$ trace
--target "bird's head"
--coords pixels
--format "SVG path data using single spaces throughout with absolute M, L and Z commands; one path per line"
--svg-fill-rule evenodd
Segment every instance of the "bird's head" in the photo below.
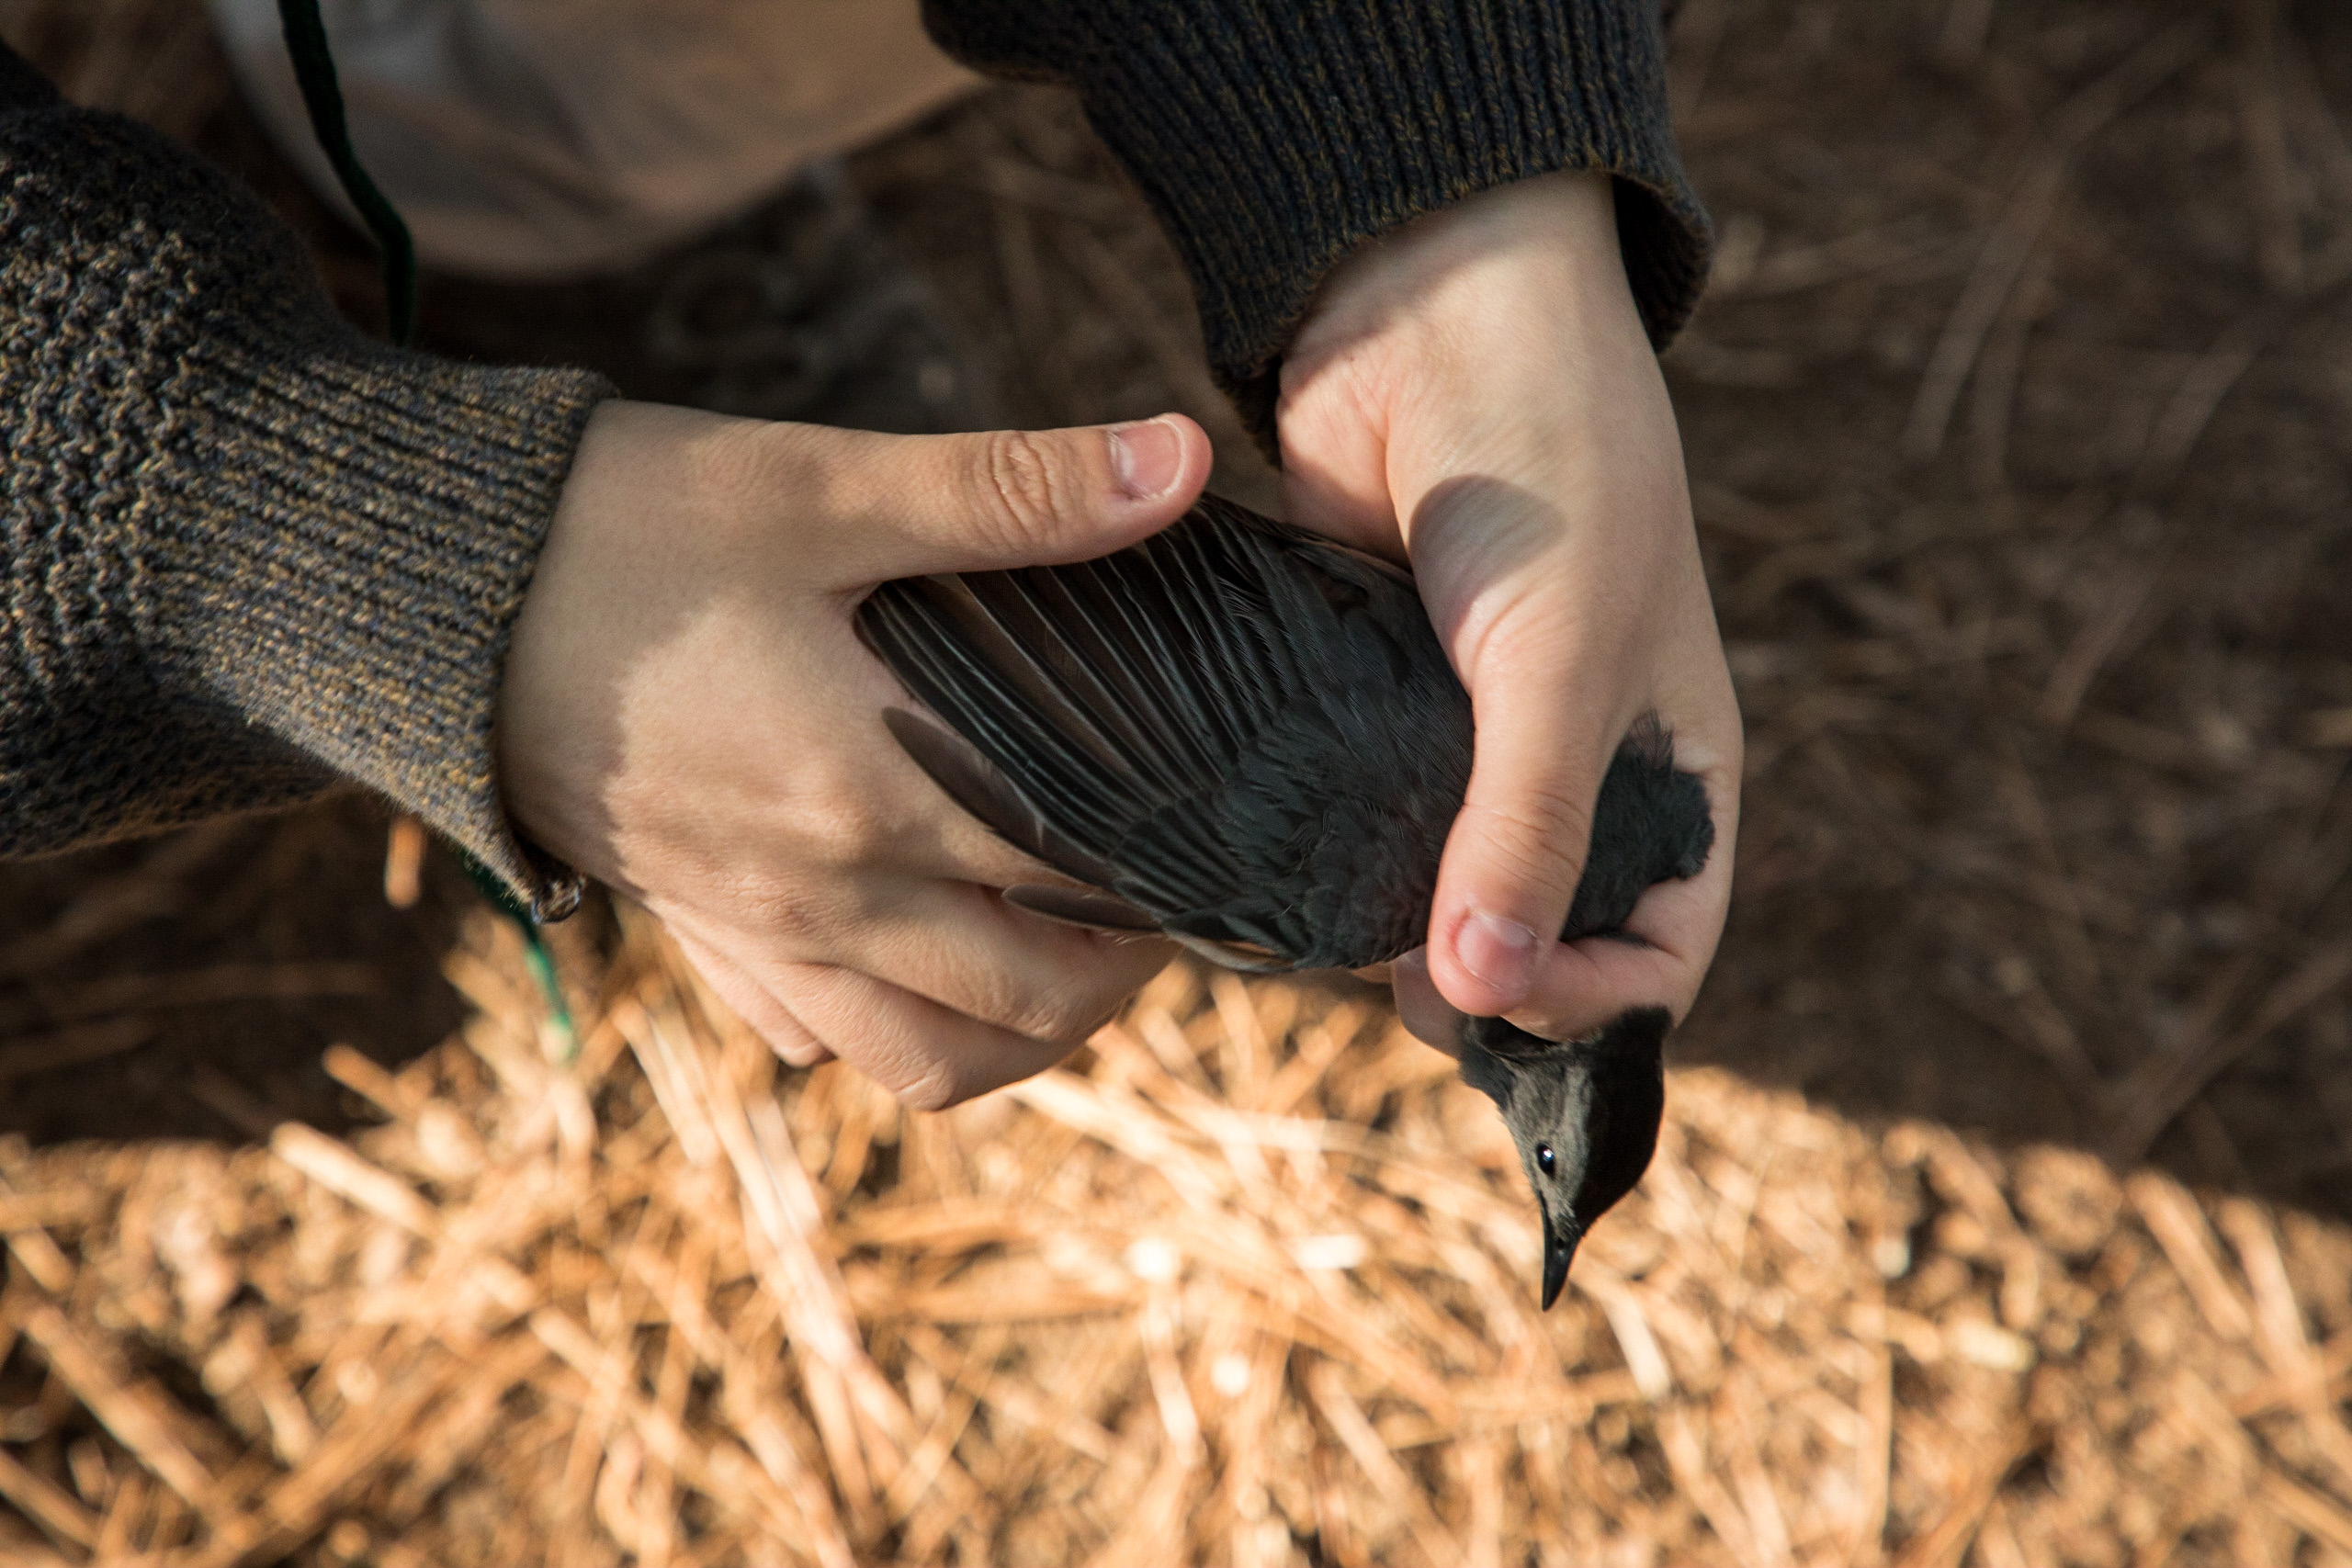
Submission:
M 1639 1181 L 1655 1151 L 1663 1109 L 1662 1043 L 1670 1021 L 1664 1009 L 1642 1009 L 1628 1012 L 1590 1038 L 1561 1043 L 1543 1041 L 1499 1020 L 1474 1019 L 1462 1038 L 1461 1076 L 1497 1101 L 1540 1207 L 1544 1243 L 1541 1304 L 1547 1311 L 1562 1291 L 1575 1250 L 1591 1224 Z

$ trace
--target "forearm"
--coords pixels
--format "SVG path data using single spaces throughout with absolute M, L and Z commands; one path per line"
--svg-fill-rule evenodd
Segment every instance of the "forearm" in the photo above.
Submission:
M 1136 178 L 1183 255 L 1198 298 L 1213 367 L 1263 439 L 1271 435 L 1280 359 L 1327 274 L 1366 242 L 1478 191 L 1558 170 L 1592 169 L 1614 175 L 1620 245 L 1636 303 L 1654 342 L 1663 342 L 1687 318 L 1703 279 L 1710 240 L 1705 217 L 1683 174 L 1666 118 L 1660 23 L 1651 0 L 1368 0 L 1343 7 L 1284 5 L 1267 0 L 927 0 L 926 17 L 942 44 L 982 70 L 1068 82 L 1078 89 L 1091 121 Z
M 504 649 L 581 429 L 607 388 L 585 373 L 479 369 L 382 349 L 337 321 L 297 241 L 243 189 L 144 127 L 48 99 L 10 56 L 0 62 L 0 855 L 59 850 L 220 813 L 289 804 L 344 778 L 368 784 L 430 820 L 517 884 L 544 892 L 499 810 L 491 725 Z

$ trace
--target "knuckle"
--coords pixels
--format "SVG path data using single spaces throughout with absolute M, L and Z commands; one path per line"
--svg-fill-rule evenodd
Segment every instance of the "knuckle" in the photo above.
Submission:
M 1057 1042 L 1065 1038 L 1084 1010 L 1079 1003 L 1075 987 L 1058 982 L 1045 987 L 1010 983 L 993 987 L 983 999 L 978 1016 L 1008 1032 L 1032 1040 Z
M 1082 993 L 1040 998 L 1032 1008 L 1005 1025 L 1009 1030 L 1028 1039 L 1070 1048 L 1082 1043 L 1116 1012 L 1119 1003 L 1117 998 L 1107 1000 Z
M 787 1031 L 764 1026 L 760 1031 L 776 1056 L 789 1066 L 801 1069 L 812 1068 L 832 1059 L 834 1053 L 821 1042 L 797 1027 Z
M 893 1089 L 897 1100 L 909 1110 L 928 1112 L 944 1111 L 971 1097 L 978 1089 L 963 1081 L 953 1062 L 933 1057 L 922 1063 L 912 1076 Z
M 1063 966 L 1043 984 L 1008 988 L 991 999 L 992 1009 L 986 1016 L 998 1026 L 1027 1039 L 1074 1050 L 1114 1017 L 1145 976 L 1129 976 L 1130 965 L 1109 957 L 1092 964 Z
M 1501 864 L 1516 882 L 1572 891 L 1589 852 L 1594 807 L 1558 781 L 1532 781 L 1519 787 L 1510 804 L 1486 804 L 1481 809 L 1480 837 L 1492 859 Z
M 1535 679 L 1556 675 L 1571 662 L 1575 637 L 1573 626 L 1553 611 L 1557 589 L 1542 574 L 1522 573 L 1487 592 L 1466 619 L 1463 630 L 1466 666 L 1480 685 L 1493 681 L 1505 689 Z
M 861 869 L 871 865 L 895 835 L 888 815 L 872 792 L 852 788 L 827 789 L 804 804 L 793 827 L 808 855 L 818 864 L 839 869 Z
M 1049 445 L 1034 434 L 1022 431 L 989 432 L 982 441 L 980 474 L 981 500 L 994 525 L 1001 531 L 1008 544 L 1034 536 L 1057 516 L 1065 487 Z

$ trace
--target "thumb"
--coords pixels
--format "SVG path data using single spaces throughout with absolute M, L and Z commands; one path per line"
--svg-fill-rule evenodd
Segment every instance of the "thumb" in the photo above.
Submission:
M 872 438 L 894 450 L 871 455 L 883 481 L 867 494 L 868 526 L 857 527 L 841 542 L 855 577 L 875 581 L 911 575 L 1062 563 L 1095 558 L 1136 542 L 1179 517 L 1197 498 L 1212 466 L 1210 442 L 1198 424 L 1180 413 L 1147 421 L 1039 432 L 1001 431 L 938 436 Z
M 1596 802 L 1610 757 L 1610 742 L 1586 724 L 1521 711 L 1506 716 L 1478 713 L 1474 766 L 1465 802 L 1449 835 L 1433 906 L 1428 972 L 1447 1000 L 1467 1013 L 1491 1016 L 1513 1012 L 1527 1003 L 1557 942 L 1587 858 Z M 1481 682 L 1487 692 L 1549 688 L 1521 676 L 1520 683 Z

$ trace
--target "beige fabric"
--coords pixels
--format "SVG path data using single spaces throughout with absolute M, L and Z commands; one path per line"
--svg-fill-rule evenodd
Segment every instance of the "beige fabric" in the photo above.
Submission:
M 922 32 L 917 0 L 323 0 L 357 152 L 410 223 L 423 258 L 439 266 L 512 277 L 575 275 L 627 264 L 752 205 L 812 160 L 854 147 L 965 92 L 978 80 L 943 55 Z M 277 141 L 331 200 L 342 199 L 315 142 L 284 50 L 276 0 L 208 0 L 243 84 Z

